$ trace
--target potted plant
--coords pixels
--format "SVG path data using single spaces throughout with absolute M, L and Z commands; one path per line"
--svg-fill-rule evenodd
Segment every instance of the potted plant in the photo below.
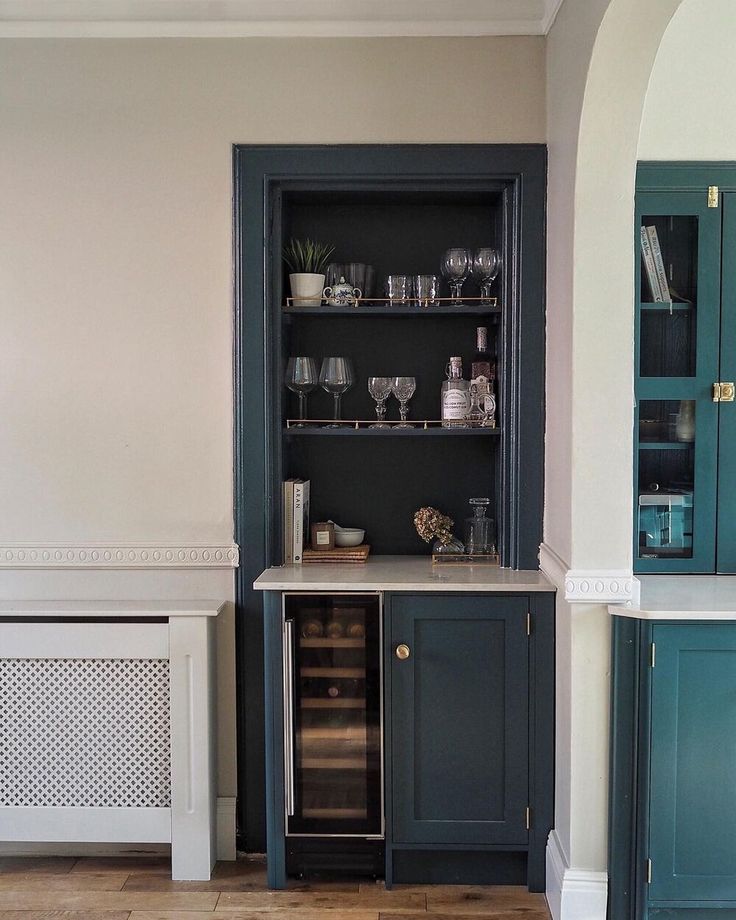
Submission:
M 308 238 L 304 240 L 291 239 L 283 250 L 283 257 L 290 271 L 289 275 L 293 304 L 299 306 L 320 305 L 325 282 L 325 268 L 334 250 L 334 245 L 316 242 Z

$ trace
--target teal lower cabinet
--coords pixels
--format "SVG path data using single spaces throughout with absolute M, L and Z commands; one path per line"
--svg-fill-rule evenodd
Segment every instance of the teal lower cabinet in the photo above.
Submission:
M 676 920 L 720 920 L 736 918 L 736 622 L 650 622 L 614 616 L 612 720 L 610 893 L 609 916 L 612 920 Z
M 544 889 L 544 845 L 552 820 L 553 646 L 553 595 L 469 595 L 394 594 L 387 605 L 386 648 L 387 718 L 387 882 L 417 882 L 528 884 L 534 890 Z M 543 618 L 532 613 L 546 604 L 549 608 Z

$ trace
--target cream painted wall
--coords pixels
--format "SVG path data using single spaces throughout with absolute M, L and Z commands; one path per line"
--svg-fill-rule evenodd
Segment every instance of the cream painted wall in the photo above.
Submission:
M 0 542 L 230 541 L 232 537 L 232 415 L 231 148 L 233 143 L 543 142 L 545 137 L 544 39 L 530 37 L 461 39 L 243 40 L 0 40 L 0 408 L 4 428 L 0 444 Z M 232 576 L 227 571 L 179 573 L 3 573 L 4 597 L 232 596 Z M 220 624 L 220 794 L 232 795 L 235 788 L 233 611 Z
M 662 40 L 649 83 L 639 139 L 639 158 L 643 160 L 736 160 L 736 94 L 732 91 L 736 78 L 736 17 L 732 0 L 685 0 L 678 10 Z

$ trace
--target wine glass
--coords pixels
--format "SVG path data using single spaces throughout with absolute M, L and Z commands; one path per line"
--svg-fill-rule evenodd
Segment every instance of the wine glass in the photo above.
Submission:
M 462 305 L 461 293 L 463 284 L 471 272 L 472 264 L 472 252 L 466 248 L 450 248 L 444 254 L 441 265 L 442 276 L 447 280 L 450 287 L 453 305 Z
M 340 401 L 342 394 L 352 387 L 354 380 L 354 375 L 350 360 L 344 357 L 325 357 L 322 362 L 319 378 L 319 384 L 327 392 L 332 394 L 334 398 L 334 422 L 324 427 L 331 428 L 337 428 L 341 427 L 339 423 L 341 418 L 340 411 Z
M 401 429 L 414 428 L 412 424 L 407 423 L 408 411 L 408 402 L 414 394 L 416 387 L 416 382 L 415 377 L 403 376 L 398 376 L 393 378 L 392 389 L 394 396 L 400 401 L 400 411 L 401 423 L 395 427 Z
M 386 412 L 385 401 L 392 392 L 393 378 L 387 377 L 368 377 L 368 389 L 369 393 L 376 402 L 376 406 L 377 422 L 369 426 L 372 429 L 386 429 L 392 427 L 384 422 Z
M 474 254 L 472 264 L 472 275 L 480 289 L 481 303 L 491 303 L 490 291 L 492 283 L 497 276 L 501 266 L 501 258 L 499 250 L 487 247 L 477 249 Z
M 300 356 L 289 358 L 286 369 L 284 381 L 286 386 L 289 390 L 298 394 L 299 404 L 299 423 L 293 427 L 307 427 L 304 423 L 306 416 L 306 394 L 315 389 L 318 383 L 317 367 L 314 358 Z

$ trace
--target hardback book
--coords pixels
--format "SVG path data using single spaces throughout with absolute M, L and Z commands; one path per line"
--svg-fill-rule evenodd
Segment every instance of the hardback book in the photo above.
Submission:
M 294 479 L 288 479 L 283 484 L 283 558 L 284 564 L 289 564 L 293 562 L 294 528 Z
M 309 497 L 310 485 L 309 481 L 298 479 L 293 482 L 293 538 L 291 563 L 301 564 L 303 560 L 303 553 L 305 542 L 309 533 Z
M 641 245 L 641 254 L 652 300 L 655 302 L 662 302 L 663 298 L 655 266 L 648 232 L 648 228 L 642 225 L 640 229 Z
M 672 303 L 672 299 L 663 260 L 659 241 L 656 226 L 648 226 L 646 229 L 650 244 L 652 256 L 659 286 L 661 293 L 661 300 Z

